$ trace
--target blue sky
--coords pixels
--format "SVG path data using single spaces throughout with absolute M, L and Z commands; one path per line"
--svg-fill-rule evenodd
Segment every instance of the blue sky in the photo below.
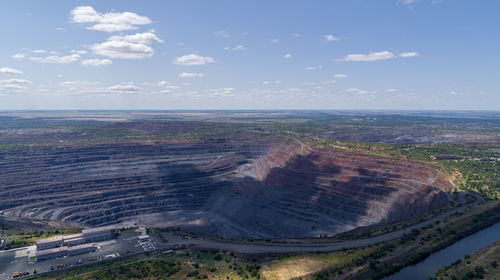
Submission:
M 500 20 L 498 16 L 500 1 L 432 0 L 258 1 L 34 1 L 5 1 L 0 11 L 0 110 L 25 109 L 447 109 L 500 110 Z

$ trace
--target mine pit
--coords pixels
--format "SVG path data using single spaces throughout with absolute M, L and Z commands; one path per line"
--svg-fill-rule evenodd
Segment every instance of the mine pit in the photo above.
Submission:
M 281 138 L 264 138 L 257 140 L 246 137 L 205 141 L 152 143 L 139 140 L 115 143 L 64 143 L 49 149 L 0 151 L 0 210 L 7 215 L 68 222 L 84 226 L 96 226 L 138 221 L 149 226 L 175 226 L 188 230 L 229 237 L 273 238 L 294 237 L 312 237 L 321 234 L 332 235 L 360 227 L 397 222 L 415 218 L 449 203 L 446 192 L 453 188 L 438 168 L 430 164 L 366 154 L 333 148 L 304 147 L 303 143 Z

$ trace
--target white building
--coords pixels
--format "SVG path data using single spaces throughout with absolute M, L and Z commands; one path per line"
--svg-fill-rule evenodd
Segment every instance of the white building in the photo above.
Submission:
M 85 239 L 84 239 L 82 234 L 80 233 L 81 234 L 76 234 L 65 236 L 63 236 L 63 245 L 68 246 L 73 246 L 83 244 L 85 243 Z
M 66 256 L 67 252 L 67 248 L 65 245 L 64 247 L 60 247 L 44 250 L 37 250 L 35 255 L 37 261 L 43 260 L 56 258 Z
M 37 250 L 45 250 L 54 248 L 62 246 L 63 241 L 63 237 L 61 236 L 57 236 L 53 237 L 44 239 L 37 240 L 36 245 Z
M 80 244 L 82 245 L 71 246 L 73 247 L 68 247 L 68 248 L 67 252 L 68 256 L 72 256 L 92 252 L 96 250 L 96 247 L 92 244 Z
M 112 226 L 105 226 L 105 227 L 86 229 L 79 234 L 75 234 L 64 236 L 57 236 L 49 238 L 37 240 L 36 245 L 36 257 L 37 261 L 61 257 L 67 255 L 72 256 L 95 251 L 96 247 L 91 243 L 113 239 L 115 232 L 115 228 Z

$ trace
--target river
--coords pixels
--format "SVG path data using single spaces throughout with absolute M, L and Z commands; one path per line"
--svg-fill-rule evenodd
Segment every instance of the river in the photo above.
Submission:
M 415 265 L 409 266 L 394 274 L 383 279 L 388 280 L 416 280 L 427 279 L 432 276 L 442 267 L 446 265 L 449 265 L 458 259 L 463 258 L 466 254 L 470 255 L 492 244 L 500 239 L 500 222 L 495 224 L 463 239 L 431 255 L 423 261 Z

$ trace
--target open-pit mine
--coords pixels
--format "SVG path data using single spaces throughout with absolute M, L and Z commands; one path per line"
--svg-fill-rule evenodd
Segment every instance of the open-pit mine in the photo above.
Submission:
M 99 137 L 91 134 L 94 130 L 78 127 L 54 129 L 17 131 L 3 134 L 3 141 L 21 143 L 0 150 L 0 208 L 4 215 L 70 223 L 85 226 L 136 223 L 159 227 L 178 227 L 182 229 L 227 237 L 271 238 L 329 236 L 361 227 L 388 224 L 415 218 L 449 204 L 448 192 L 454 188 L 445 175 L 437 166 L 427 163 L 346 150 L 341 147 L 321 147 L 304 138 L 296 137 L 292 134 L 264 134 L 258 129 L 208 134 L 203 128 L 214 124 L 199 122 L 158 121 L 146 123 L 129 121 L 104 125 L 100 128 L 113 136 Z M 124 129 L 130 134 L 115 136 L 116 132 Z M 204 135 L 191 137 L 204 130 Z M 178 135 L 191 135 L 184 139 Z

